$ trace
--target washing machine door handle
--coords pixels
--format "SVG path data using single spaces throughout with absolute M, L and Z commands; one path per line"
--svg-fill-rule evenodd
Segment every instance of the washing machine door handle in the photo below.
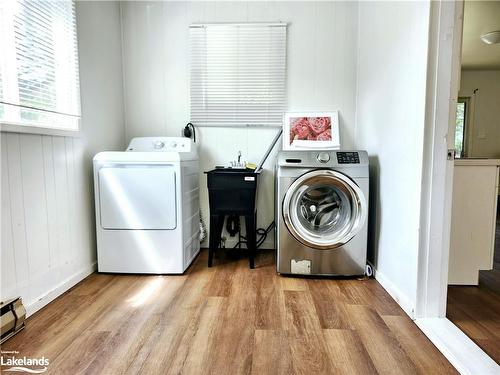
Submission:
M 283 218 L 289 232 L 300 242 L 306 246 L 320 250 L 330 250 L 340 247 L 356 236 L 364 225 L 367 215 L 367 202 L 362 190 L 351 178 L 337 171 L 327 169 L 308 172 L 296 179 L 289 187 L 283 200 Z

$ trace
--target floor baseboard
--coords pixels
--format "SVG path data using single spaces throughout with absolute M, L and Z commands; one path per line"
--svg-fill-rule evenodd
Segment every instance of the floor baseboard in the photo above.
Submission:
M 500 373 L 500 366 L 492 359 L 478 346 L 474 342 L 449 320 L 445 318 L 421 318 L 414 321 L 420 329 L 440 351 L 457 370 L 463 375 L 491 375 Z
M 55 287 L 46 293 L 40 296 L 34 301 L 26 305 L 27 317 L 33 314 L 48 304 L 68 290 L 91 274 L 96 271 L 97 267 L 97 262 L 93 262 L 93 263 L 85 267 L 76 273 L 64 280 Z
M 400 306 L 411 319 L 415 319 L 415 307 L 411 300 L 391 281 L 381 272 L 376 269 L 372 266 L 374 273 L 374 277 L 379 283 L 389 294 Z

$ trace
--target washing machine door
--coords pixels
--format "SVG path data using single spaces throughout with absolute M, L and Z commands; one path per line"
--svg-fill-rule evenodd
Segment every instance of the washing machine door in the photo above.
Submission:
M 354 181 L 342 173 L 331 170 L 314 170 L 303 175 L 294 181 L 288 189 L 283 201 L 283 213 L 285 224 L 292 235 L 299 241 L 309 247 L 321 250 L 331 250 L 343 245 L 352 239 L 361 229 L 366 220 L 367 212 L 367 202 L 361 189 Z

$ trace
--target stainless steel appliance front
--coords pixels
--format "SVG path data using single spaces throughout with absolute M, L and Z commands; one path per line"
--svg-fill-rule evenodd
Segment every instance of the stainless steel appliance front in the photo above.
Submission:
M 278 159 L 276 186 L 276 216 L 278 220 L 277 233 L 277 246 L 278 250 L 277 269 L 279 273 L 288 274 L 296 273 L 318 275 L 360 275 L 364 273 L 366 262 L 368 195 L 368 161 L 366 153 L 362 152 L 361 162 L 356 165 L 338 165 L 335 153 L 331 151 L 329 168 L 325 168 L 324 162 L 320 162 L 314 152 L 282 152 Z

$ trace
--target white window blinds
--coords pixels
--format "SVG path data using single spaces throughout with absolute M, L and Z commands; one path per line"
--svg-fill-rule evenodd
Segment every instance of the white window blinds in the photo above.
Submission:
M 281 126 L 286 98 L 286 24 L 208 24 L 208 25 L 190 25 L 190 102 L 191 122 L 198 126 Z
M 13 0 L 9 1 L 0 1 L 0 122 L 2 123 L 74 130 L 78 129 L 80 114 L 80 101 L 77 46 L 75 7 L 74 1 L 38 1 Z

